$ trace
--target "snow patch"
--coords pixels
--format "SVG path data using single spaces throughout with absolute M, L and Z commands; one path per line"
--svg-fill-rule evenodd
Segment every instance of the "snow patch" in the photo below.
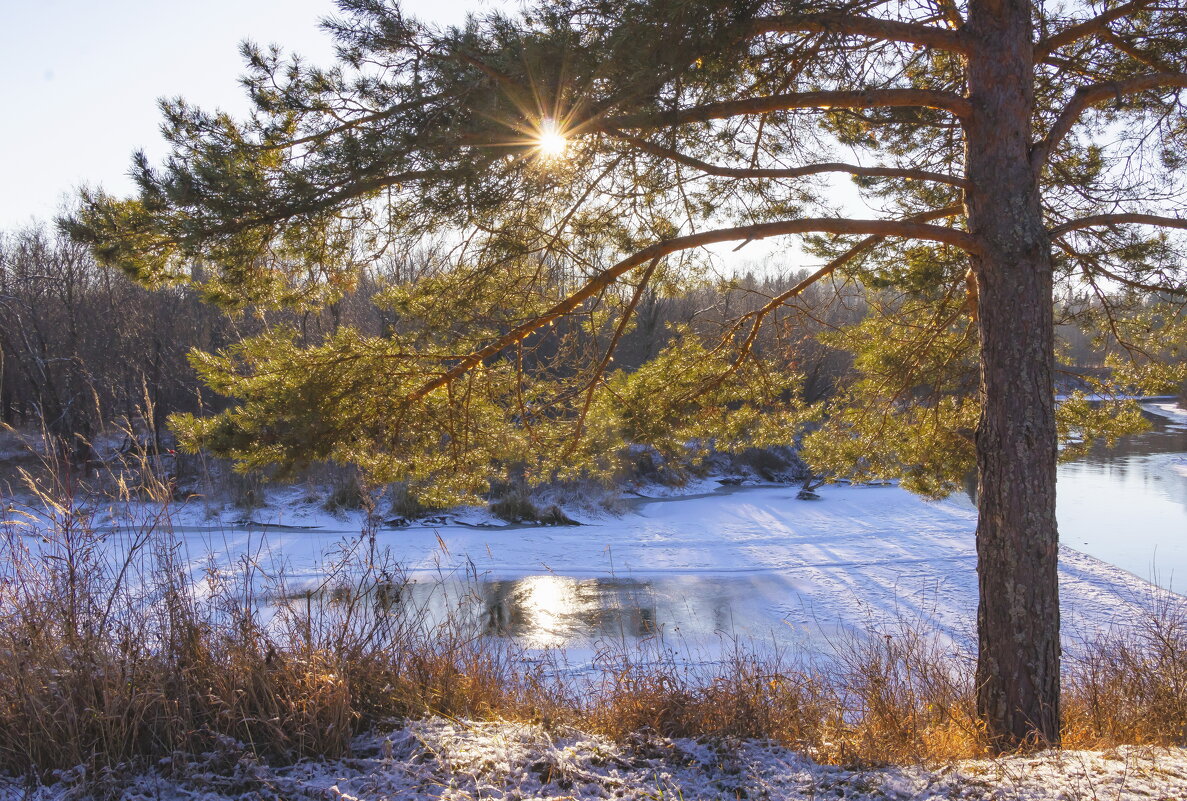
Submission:
M 250 798 L 331 801 L 414 798 L 460 801 L 467 799 L 622 799 L 626 801 L 661 798 L 708 799 L 799 799 L 842 798 L 860 801 L 879 799 L 956 799 L 1154 798 L 1181 799 L 1187 783 L 1187 749 L 1125 747 L 1102 752 L 1058 751 L 988 760 L 968 760 L 929 769 L 921 766 L 850 769 L 818 764 L 804 754 L 766 743 L 723 739 L 700 741 L 642 737 L 624 745 L 579 731 L 549 732 L 535 725 L 432 720 L 415 721 L 392 733 L 359 737 L 350 758 L 336 761 L 304 761 L 288 767 L 269 767 L 244 754 L 235 760 L 212 758 L 210 764 L 171 764 L 169 774 L 147 773 L 131 778 L 118 796 L 126 801 L 227 801 Z M 23 780 L 0 780 L 0 801 L 66 801 L 95 788 L 82 771 L 74 771 L 52 786 L 29 787 Z
M 1179 403 L 1172 401 L 1160 401 L 1140 404 L 1142 408 L 1154 414 L 1161 416 L 1181 425 L 1187 425 L 1187 409 Z

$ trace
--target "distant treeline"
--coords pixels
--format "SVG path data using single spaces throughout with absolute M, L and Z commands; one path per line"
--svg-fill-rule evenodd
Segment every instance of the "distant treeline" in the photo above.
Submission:
M 166 431 L 165 420 L 169 413 L 214 411 L 227 403 L 203 385 L 186 359 L 191 349 L 216 350 L 275 325 L 286 324 L 311 343 L 346 324 L 366 334 L 381 335 L 398 323 L 392 311 L 372 302 L 378 290 L 392 283 L 414 279 L 440 262 L 433 253 L 381 263 L 338 301 L 318 310 L 229 313 L 204 301 L 192 286 L 173 286 L 150 290 L 96 263 L 88 251 L 44 224 L 0 235 L 0 421 L 17 428 L 40 427 L 69 446 L 77 459 L 90 457 L 89 442 L 117 421 L 130 422 L 156 442 Z M 629 370 L 654 356 L 672 336 L 672 324 L 690 324 L 710 338 L 729 321 L 756 308 L 797 281 L 801 271 L 756 270 L 722 283 L 706 282 L 677 294 L 648 290 L 638 303 L 635 326 L 623 339 L 615 355 L 615 365 Z M 851 362 L 847 355 L 818 343 L 818 332 L 861 319 L 866 309 L 855 287 L 830 287 L 823 284 L 812 288 L 755 342 L 758 349 L 777 348 L 805 378 L 804 392 L 809 401 L 826 396 Z
M 165 414 L 175 410 L 198 410 L 207 402 L 185 357 L 189 347 L 219 347 L 234 338 L 234 324 L 216 310 L 205 307 L 190 291 L 173 289 L 154 292 L 138 287 L 122 276 L 98 267 L 84 248 L 43 227 L 33 227 L 0 238 L 0 421 L 15 426 L 40 425 L 53 435 L 71 442 L 81 457 L 90 439 L 109 421 L 121 417 L 132 419 L 149 404 L 157 411 L 147 426 L 160 432 Z
M 228 402 L 205 387 L 186 360 L 192 349 L 215 350 L 276 325 L 287 325 L 307 342 L 315 342 L 344 325 L 377 337 L 400 325 L 393 311 L 373 302 L 382 287 L 411 280 L 441 267 L 441 255 L 432 251 L 381 261 L 338 301 L 316 310 L 229 313 L 203 301 L 196 289 L 182 285 L 150 290 L 96 263 L 87 250 L 44 224 L 0 236 L 0 421 L 17 428 L 38 427 L 68 445 L 78 459 L 90 457 L 89 442 L 116 422 L 131 424 L 157 443 L 166 432 L 165 420 L 170 413 L 216 411 Z M 633 369 L 656 355 L 671 338 L 675 324 L 692 326 L 709 340 L 721 334 L 729 322 L 757 308 L 798 281 L 805 272 L 767 263 L 718 282 L 704 281 L 678 292 L 648 288 L 637 304 L 634 327 L 623 338 L 614 356 L 620 369 Z M 868 312 L 863 290 L 855 284 L 816 283 L 780 312 L 755 343 L 756 350 L 776 354 L 804 376 L 803 399 L 811 402 L 828 396 L 850 369 L 851 356 L 820 343 L 819 334 L 859 321 Z M 1070 326 L 1061 326 L 1068 375 L 1095 371 L 1101 356 L 1088 337 Z

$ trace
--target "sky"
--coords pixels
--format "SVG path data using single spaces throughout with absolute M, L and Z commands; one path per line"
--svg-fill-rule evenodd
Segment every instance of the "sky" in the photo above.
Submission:
M 40 222 L 50 223 L 77 196 L 79 187 L 100 188 L 119 197 L 135 193 L 129 174 L 134 151 L 144 150 L 152 163 L 160 163 L 168 153 L 160 132 L 159 99 L 182 97 L 196 106 L 243 115 L 249 107 L 239 79 L 243 69 L 238 45 L 247 38 L 262 45 L 277 44 L 311 63 L 328 64 L 333 61 L 333 41 L 318 23 L 338 10 L 331 0 L 0 0 L 0 177 L 0 235 Z M 462 23 L 468 12 L 519 6 L 518 0 L 400 0 L 403 9 L 420 19 L 445 25 Z M 752 243 L 740 254 L 734 255 L 730 244 L 709 248 L 730 263 L 756 269 L 774 252 L 799 254 L 798 240 L 779 239 Z
M 158 98 L 180 96 L 200 106 L 241 113 L 247 106 L 238 78 L 242 71 L 238 47 L 245 38 L 264 44 L 276 43 L 314 63 L 328 64 L 332 58 L 332 41 L 318 26 L 319 20 L 336 12 L 330 0 L 5 0 L 0 31 L 0 198 L 0 231 L 10 231 L 54 216 L 80 185 L 99 186 L 116 195 L 130 194 L 133 186 L 127 175 L 134 150 L 143 149 L 156 162 L 167 153 L 159 132 Z M 405 0 L 404 7 L 422 19 L 447 24 L 463 21 L 466 11 L 490 8 L 484 0 Z

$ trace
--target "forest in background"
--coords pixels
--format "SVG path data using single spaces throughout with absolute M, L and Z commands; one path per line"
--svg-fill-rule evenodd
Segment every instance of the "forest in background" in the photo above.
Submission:
M 380 336 L 400 324 L 396 313 L 373 302 L 380 289 L 433 273 L 444 261 L 431 251 L 380 261 L 335 302 L 313 309 L 276 309 L 229 312 L 205 301 L 194 286 L 168 286 L 152 290 L 97 264 L 87 249 L 43 224 L 0 235 L 0 422 L 23 431 L 43 431 L 67 445 L 79 462 L 95 457 L 89 445 L 99 436 L 131 423 L 154 445 L 169 442 L 166 418 L 174 412 L 205 413 L 225 408 L 227 401 L 204 386 L 187 358 L 192 350 L 215 351 L 282 325 L 297 331 L 300 344 L 315 344 L 345 325 L 365 335 Z M 802 278 L 803 270 L 772 269 L 771 264 L 749 264 L 732 276 L 673 293 L 650 287 L 637 305 L 636 322 L 615 350 L 615 367 L 631 371 L 655 356 L 671 338 L 673 325 L 694 324 L 708 332 L 761 305 Z M 803 372 L 805 401 L 826 398 L 852 362 L 849 356 L 816 340 L 817 334 L 859 321 L 866 311 L 863 298 L 855 286 L 814 287 L 798 300 L 777 331 L 764 330 L 757 349 L 781 348 L 791 366 Z M 548 342 L 541 342 L 534 351 L 535 359 L 549 358 Z
M 431 249 L 380 260 L 334 303 L 308 309 L 290 308 L 230 312 L 204 300 L 199 287 L 184 285 L 148 289 L 95 261 L 89 250 L 45 224 L 36 224 L 0 235 L 0 422 L 25 435 L 49 436 L 76 465 L 101 460 L 94 444 L 108 440 L 117 448 L 169 449 L 173 445 L 166 418 L 175 412 L 209 414 L 226 408 L 229 401 L 206 387 L 189 361 L 191 351 L 217 352 L 243 339 L 285 326 L 297 332 L 301 345 L 317 344 L 344 326 L 378 337 L 399 327 L 398 313 L 374 300 L 385 287 L 417 280 L 445 267 L 447 256 Z M 709 342 L 727 323 L 755 310 L 802 279 L 807 270 L 789 268 L 770 255 L 761 262 L 739 262 L 731 273 L 680 287 L 649 286 L 638 302 L 634 323 L 615 349 L 615 369 L 631 371 L 655 357 L 670 341 L 677 326 L 694 326 Z M 867 290 L 851 281 L 815 284 L 787 305 L 777 325 L 764 327 L 755 345 L 757 353 L 775 354 L 803 376 L 802 401 L 812 403 L 830 397 L 853 373 L 853 356 L 820 340 L 822 335 L 856 324 L 868 315 Z M 1104 356 L 1114 342 L 1102 343 L 1070 321 L 1059 328 L 1063 342 L 1062 389 L 1081 388 L 1080 377 L 1104 373 Z M 544 335 L 531 351 L 533 359 L 547 360 L 555 350 Z M 562 285 L 566 276 L 559 274 L 551 279 Z M 202 265 L 192 266 L 200 280 Z

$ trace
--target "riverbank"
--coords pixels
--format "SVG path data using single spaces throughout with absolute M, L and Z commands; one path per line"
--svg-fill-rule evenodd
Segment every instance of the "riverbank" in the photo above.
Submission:
M 967 649 L 972 647 L 977 588 L 974 545 L 975 509 L 963 495 L 929 502 L 893 486 L 825 486 L 819 500 L 801 500 L 789 486 L 727 486 L 707 478 L 657 497 L 631 497 L 618 515 L 570 507 L 565 512 L 583 523 L 573 527 L 507 525 L 481 509 L 460 509 L 392 527 L 366 520 L 364 512 L 328 513 L 318 504 L 300 501 L 301 488 L 281 488 L 247 521 L 235 521 L 233 509 L 211 522 L 199 503 L 161 508 L 140 504 L 116 505 L 89 513 L 115 555 L 135 541 L 145 523 L 166 527 L 177 541 L 180 566 L 199 584 L 219 571 L 235 575 L 250 558 L 260 593 L 282 575 L 286 593 L 297 594 L 322 588 L 345 550 L 365 547 L 385 556 L 408 582 L 407 596 L 437 619 L 462 611 L 489 632 L 511 637 L 527 648 L 565 648 L 576 665 L 590 662 L 606 639 L 629 643 L 658 637 L 689 660 L 715 660 L 723 642 L 742 640 L 800 649 L 820 649 L 835 634 L 909 624 L 936 633 Z M 1100 632 L 1130 625 L 1152 606 L 1180 605 L 1184 600 L 1118 567 L 1073 549 L 1089 538 L 1077 519 L 1118 517 L 1109 543 L 1091 543 L 1098 551 L 1132 558 L 1157 521 L 1127 534 L 1127 523 L 1142 513 L 1099 482 L 1067 509 L 1060 572 L 1065 648 L 1073 649 Z M 1187 478 L 1172 472 L 1182 454 L 1159 454 L 1153 467 L 1168 479 L 1157 484 L 1134 470 L 1134 455 L 1104 471 L 1128 476 L 1127 493 L 1155 486 L 1156 514 L 1182 514 L 1184 502 L 1165 497 Z M 1146 407 L 1167 420 L 1164 429 L 1176 429 L 1187 411 L 1160 400 Z M 1071 464 L 1060 470 L 1088 470 L 1090 466 Z M 1076 488 L 1062 488 L 1068 498 L 1076 497 Z
M 1089 792 L 1170 794 L 1184 778 L 1181 749 L 1134 750 L 1124 744 L 1183 745 L 1187 708 L 1177 688 L 1187 681 L 1187 600 L 1074 550 L 1060 552 L 1066 663 L 1064 742 L 1098 751 L 966 762 L 988 749 L 975 723 L 971 675 L 976 588 L 972 506 L 961 496 L 929 503 L 891 486 L 825 487 L 821 500 L 801 500 L 786 486 L 700 487 L 684 497 L 638 498 L 622 516 L 593 516 L 577 527 L 496 527 L 488 520 L 445 519 L 386 529 L 339 519 L 328 529 L 293 518 L 198 526 L 167 507 L 132 505 L 117 526 L 96 511 L 61 508 L 5 525 L 0 635 L 0 768 L 35 778 L 0 784 L 2 798 L 64 799 L 89 794 L 138 799 L 476 797 L 808 797 L 825 793 L 855 798 L 964 796 L 1041 798 L 1054 787 L 1074 797 Z
M 516 624 L 506 630 L 530 647 L 563 647 L 591 655 L 600 639 L 618 636 L 632 641 L 660 634 L 682 652 L 714 651 L 721 636 L 811 648 L 838 631 L 877 628 L 908 622 L 971 646 L 977 594 L 974 507 L 962 496 L 929 502 L 893 486 L 830 486 L 820 489 L 821 500 L 798 500 L 795 487 L 729 487 L 685 498 L 641 499 L 625 515 L 588 518 L 579 527 L 536 527 L 460 524 L 455 519 L 368 532 L 366 545 L 388 554 L 414 586 L 410 592 L 440 613 L 467 602 L 475 615 L 490 611 Z M 248 553 L 263 577 L 283 573 L 289 593 L 315 589 L 323 583 L 344 544 L 362 541 L 348 521 L 320 519 L 316 529 L 308 518 L 279 506 L 270 526 L 175 526 L 188 569 L 197 577 L 215 567 L 234 572 Z M 1064 546 L 1061 551 L 1061 595 L 1066 646 L 1072 648 L 1095 632 L 1129 624 L 1153 604 L 1178 603 L 1182 600 L 1113 565 Z

